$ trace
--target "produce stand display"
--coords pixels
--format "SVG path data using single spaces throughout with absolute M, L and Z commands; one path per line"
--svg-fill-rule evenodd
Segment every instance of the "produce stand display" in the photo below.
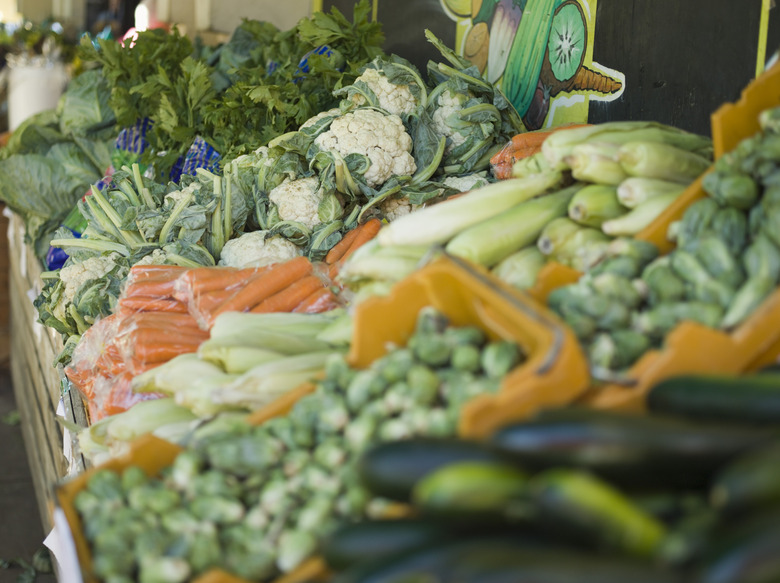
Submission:
M 780 499 L 780 454 L 774 430 L 780 405 L 777 363 L 780 358 L 780 193 L 774 178 L 780 163 L 780 63 L 745 88 L 740 100 L 712 114 L 712 139 L 651 122 L 618 122 L 529 131 L 505 97 L 466 60 L 425 31 L 443 61 L 428 63 L 428 81 L 403 57 L 382 58 L 365 0 L 355 7 L 355 23 L 322 14 L 299 23 L 300 63 L 286 37 L 250 21 L 208 61 L 178 34 L 141 33 L 134 48 L 181 53 L 182 63 L 166 63 L 154 77 L 139 74 L 139 64 L 117 45 L 85 43 L 84 52 L 105 71 L 89 70 L 67 90 L 59 108 L 23 125 L 0 172 L 29 160 L 69 185 L 71 198 L 36 204 L 15 192 L 8 227 L 12 375 L 43 522 L 63 540 L 66 583 L 139 580 L 167 583 L 281 583 L 431 580 L 459 575 L 545 573 L 558 582 L 586 573 L 596 581 L 734 583 L 722 571 L 763 569 L 780 575 L 780 563 L 764 551 L 780 534 L 772 513 Z M 223 108 L 234 114 L 251 102 L 269 116 L 263 129 L 215 125 Z M 277 66 L 299 111 L 283 108 L 263 90 Z M 252 71 L 231 68 L 236 57 L 259 60 Z M 176 97 L 188 108 L 189 122 L 174 119 Z M 279 50 L 269 57 L 242 45 L 252 42 Z M 262 71 L 254 89 L 235 80 Z M 90 181 L 106 162 L 110 174 L 96 185 Z M 553 19 L 556 0 L 539 0 Z M 108 135 L 122 114 L 120 137 Z M 82 107 L 97 94 L 100 108 Z
M 24 240 L 24 227 L 18 216 L 12 214 L 8 224 L 9 300 L 11 328 L 11 369 L 14 392 L 20 413 L 29 463 L 44 529 L 51 530 L 51 484 L 67 475 L 84 469 L 84 462 L 80 455 L 74 455 L 71 460 L 66 459 L 63 428 L 57 421 L 58 408 L 63 402 L 64 410 L 60 415 L 82 427 L 86 427 L 87 419 L 83 402 L 78 394 L 62 388 L 68 386 L 67 379 L 51 364 L 62 349 L 62 341 L 58 333 L 37 323 L 37 314 L 30 300 L 30 292 L 40 287 L 41 266 Z

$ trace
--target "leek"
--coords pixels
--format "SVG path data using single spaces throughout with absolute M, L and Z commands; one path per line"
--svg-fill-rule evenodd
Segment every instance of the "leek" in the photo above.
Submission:
M 467 229 L 452 239 L 446 247 L 448 252 L 487 267 L 491 267 L 521 248 L 534 242 L 544 227 L 550 220 L 565 215 L 569 202 L 579 186 L 572 187 L 519 204 L 492 218 Z
M 707 170 L 710 165 L 710 161 L 699 155 L 668 145 L 650 142 L 631 142 L 621 146 L 618 155 L 618 160 L 627 174 L 634 176 L 660 179 L 688 184 Z
M 712 142 L 709 138 L 686 132 L 676 128 L 652 122 L 635 121 L 633 122 L 612 122 L 581 127 L 551 134 L 542 144 L 542 151 L 550 167 L 556 169 L 565 168 L 564 159 L 571 155 L 574 147 L 581 143 L 589 141 L 622 144 L 638 141 L 668 144 L 689 151 L 702 151 L 712 146 Z
M 457 234 L 481 222 L 496 216 L 524 201 L 534 198 L 559 184 L 563 178 L 557 171 L 529 177 L 500 181 L 472 191 L 463 196 L 434 205 L 404 216 L 392 222 L 380 230 L 377 239 L 382 246 L 401 245 L 427 245 L 444 243 Z
M 605 221 L 619 217 L 626 214 L 627 210 L 620 202 L 617 195 L 617 188 L 613 186 L 595 184 L 584 187 L 574 195 L 568 208 L 568 214 L 571 219 L 582 225 L 593 227 L 600 227 Z
M 614 236 L 631 236 L 635 235 L 651 224 L 660 215 L 676 200 L 678 195 L 672 193 L 657 196 L 648 200 L 624 215 L 615 219 L 604 222 L 601 227 L 604 233 Z
M 624 206 L 633 209 L 651 198 L 664 194 L 672 194 L 680 195 L 685 190 L 685 186 L 678 183 L 660 179 L 637 177 L 631 177 L 621 182 L 617 189 L 617 196 L 620 203 Z
M 567 217 L 558 217 L 549 222 L 543 229 L 537 241 L 537 245 L 542 254 L 549 256 L 555 254 L 557 250 L 561 248 L 567 239 L 583 227 Z
M 546 259 L 536 246 L 530 246 L 522 249 L 506 258 L 493 268 L 492 273 L 497 277 L 506 283 L 518 289 L 527 289 L 532 287 L 535 283 L 539 272 L 546 263 Z
M 609 185 L 616 186 L 626 179 L 627 175 L 617 159 L 618 146 L 613 144 L 597 143 L 586 143 L 577 145 L 573 149 L 571 155 L 564 160 L 571 168 L 573 177 L 577 180 L 594 183 L 600 185 Z

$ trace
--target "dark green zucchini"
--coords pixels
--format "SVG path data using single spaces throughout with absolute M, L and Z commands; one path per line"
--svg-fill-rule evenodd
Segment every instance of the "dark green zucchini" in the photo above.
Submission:
M 651 389 L 647 397 L 647 405 L 650 411 L 678 415 L 705 420 L 722 421 L 751 424 L 765 424 L 780 423 L 780 373 L 767 373 L 742 377 L 718 376 L 680 376 L 662 381 Z
M 736 525 L 724 527 L 723 538 L 714 541 L 703 563 L 698 583 L 775 583 L 780 580 L 780 514 L 777 510 L 753 517 Z
M 713 505 L 729 515 L 757 510 L 766 506 L 780 503 L 780 443 L 776 443 L 748 453 L 736 459 L 717 475 L 712 485 L 711 498 Z
M 566 582 L 589 583 L 680 583 L 678 575 L 656 569 L 648 563 L 623 560 L 530 544 L 526 541 L 500 538 L 456 542 L 418 551 L 396 555 L 381 560 L 362 563 L 334 578 L 332 583 L 409 583 L 414 582 L 501 583 L 562 583 Z
M 403 502 L 410 502 L 414 485 L 426 474 L 445 465 L 462 461 L 499 462 L 504 459 L 489 447 L 478 442 L 453 439 L 416 438 L 407 440 L 383 443 L 371 449 L 360 459 L 359 470 L 362 481 L 375 495 Z
M 395 554 L 425 547 L 450 540 L 456 535 L 450 528 L 430 520 L 418 519 L 405 519 L 403 520 L 380 520 L 360 522 L 344 526 L 328 537 L 322 548 L 322 555 L 327 564 L 334 570 L 343 570 L 362 561 L 375 560 Z
M 508 426 L 495 433 L 491 439 L 492 444 L 525 468 L 538 469 L 563 466 L 588 470 L 622 488 L 650 490 L 656 488 L 702 489 L 708 487 L 715 472 L 743 452 L 768 442 L 773 435 L 772 431 L 741 426 L 704 423 L 653 415 L 632 415 L 578 408 L 563 408 L 545 411 L 529 421 Z

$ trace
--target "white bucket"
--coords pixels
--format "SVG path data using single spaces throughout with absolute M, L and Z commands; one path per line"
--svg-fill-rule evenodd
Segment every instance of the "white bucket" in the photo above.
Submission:
M 45 66 L 19 66 L 9 67 L 8 74 L 8 112 L 9 130 L 13 131 L 26 119 L 33 115 L 56 107 L 67 83 L 67 76 L 64 65 L 60 62 Z

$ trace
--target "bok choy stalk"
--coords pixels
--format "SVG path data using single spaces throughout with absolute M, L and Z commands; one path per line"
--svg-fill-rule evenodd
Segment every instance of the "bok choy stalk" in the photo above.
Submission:
M 496 216 L 518 204 L 538 196 L 560 184 L 563 179 L 562 173 L 551 172 L 525 178 L 500 181 L 472 191 L 461 197 L 431 206 L 397 219 L 380 230 L 377 239 L 382 246 L 401 245 L 427 245 L 444 243 L 462 231 L 481 222 Z

